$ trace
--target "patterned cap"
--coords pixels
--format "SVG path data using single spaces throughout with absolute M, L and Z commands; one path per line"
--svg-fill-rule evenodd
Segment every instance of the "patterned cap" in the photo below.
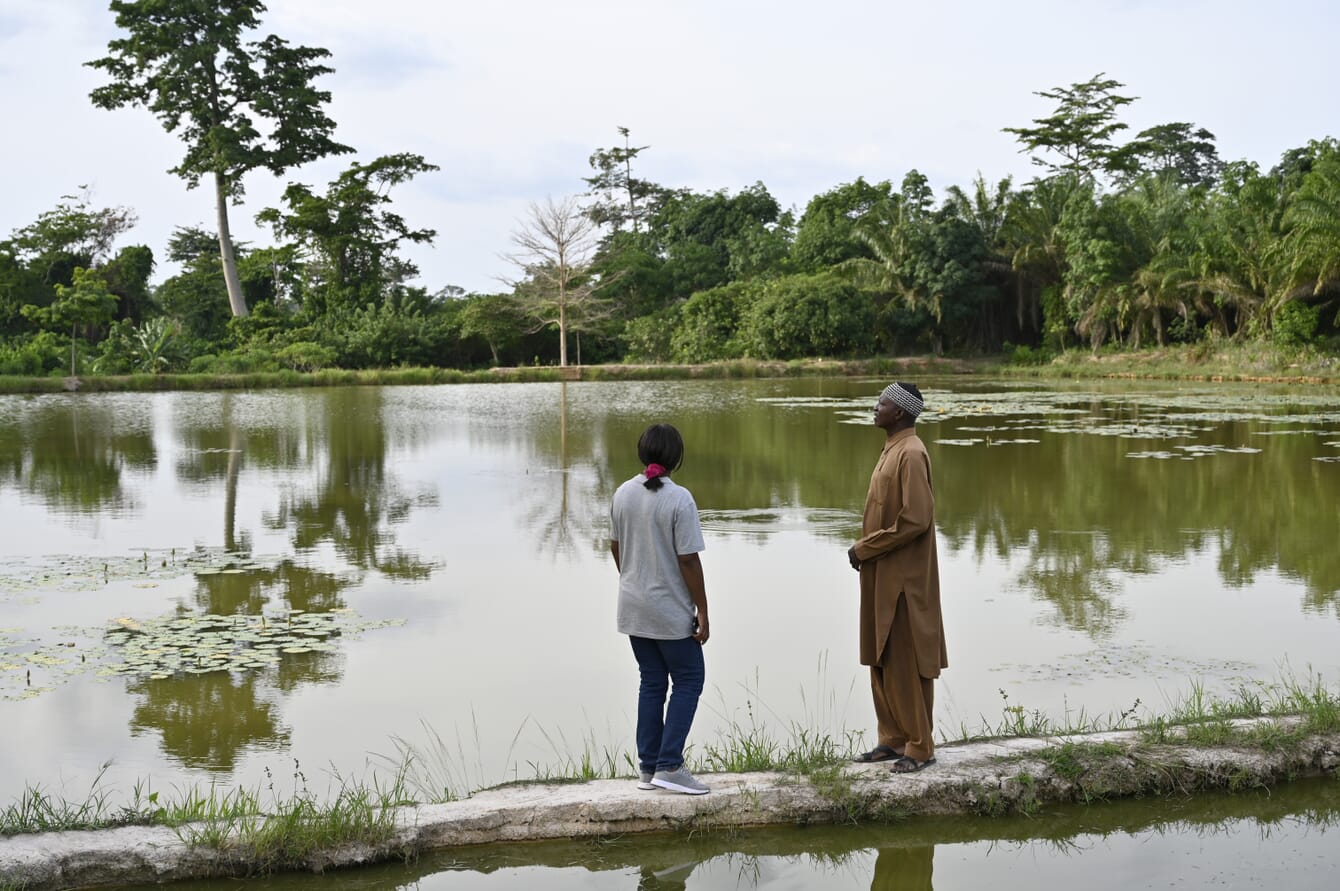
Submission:
M 886 397 L 900 407 L 914 419 L 924 410 L 924 403 L 914 385 L 904 385 L 900 383 L 892 383 L 882 391 L 881 398 Z

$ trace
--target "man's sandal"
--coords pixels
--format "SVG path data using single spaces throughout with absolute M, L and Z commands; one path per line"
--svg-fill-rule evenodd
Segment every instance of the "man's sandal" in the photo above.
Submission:
M 890 765 L 890 772 L 896 774 L 904 774 L 916 772 L 936 763 L 936 759 L 933 757 L 925 761 L 918 761 L 905 755 L 900 757 Z
M 900 758 L 902 756 L 892 748 L 883 745 L 879 745 L 870 751 L 861 754 L 851 759 L 856 763 L 873 763 L 886 761 Z

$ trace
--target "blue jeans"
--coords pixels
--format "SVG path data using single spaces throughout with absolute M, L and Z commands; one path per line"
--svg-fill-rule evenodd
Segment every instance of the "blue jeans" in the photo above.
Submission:
M 691 637 L 675 640 L 659 640 L 630 636 L 631 646 L 639 667 L 640 680 L 636 739 L 641 772 L 674 771 L 683 766 L 683 751 L 704 684 L 705 668 L 701 644 Z M 668 708 L 666 704 L 666 691 L 670 691 Z

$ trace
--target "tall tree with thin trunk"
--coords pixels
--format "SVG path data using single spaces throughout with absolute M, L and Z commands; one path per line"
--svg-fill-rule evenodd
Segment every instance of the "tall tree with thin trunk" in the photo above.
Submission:
M 611 313 L 609 301 L 597 295 L 597 287 L 610 282 L 608 277 L 599 282 L 593 280 L 590 267 L 596 245 L 597 225 L 574 197 L 570 196 L 557 201 L 549 197 L 542 203 L 532 202 L 526 217 L 511 237 L 518 251 L 506 258 L 523 272 L 523 278 L 503 280 L 514 287 L 522 312 L 533 320 L 536 330 L 552 325 L 558 327 L 560 347 L 559 366 L 567 366 L 569 330 L 578 330 Z
M 227 206 L 243 197 L 242 176 L 261 167 L 277 176 L 294 167 L 325 156 L 353 151 L 331 138 L 335 125 L 323 110 L 331 95 L 314 87 L 313 80 L 334 70 L 320 63 L 330 52 L 320 48 L 293 46 L 275 35 L 249 41 L 266 6 L 259 0 L 112 0 L 110 7 L 126 37 L 108 42 L 109 55 L 86 64 L 106 72 L 112 81 L 89 94 L 94 105 L 108 109 L 140 105 L 152 111 L 170 134 L 177 131 L 186 145 L 185 157 L 172 171 L 194 188 L 206 175 L 213 179 L 221 260 L 233 316 L 245 316 L 248 312 L 238 275 Z

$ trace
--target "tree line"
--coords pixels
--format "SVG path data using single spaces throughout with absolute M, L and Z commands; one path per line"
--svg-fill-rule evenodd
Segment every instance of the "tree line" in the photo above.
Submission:
M 228 220 L 250 175 L 280 175 L 315 159 L 354 151 L 334 140 L 328 93 L 316 88 L 330 53 L 260 34 L 260 0 L 225 0 L 203 8 L 185 0 L 113 0 L 120 37 L 91 66 L 108 76 L 90 99 L 104 109 L 143 106 L 181 140 L 186 153 L 173 170 L 189 187 L 211 184 L 217 226 L 177 228 L 162 253 L 179 271 L 151 285 L 157 258 L 149 246 L 114 247 L 136 222 L 133 209 L 97 207 L 89 193 L 69 196 L 0 243 L 0 373 L 26 375 L 186 371 L 208 373 L 427 365 L 452 367 L 618 361 L 699 362 L 739 358 L 858 357 L 904 353 L 1009 354 L 1017 361 L 1041 361 L 1060 350 L 1254 338 L 1334 350 L 1340 342 L 1340 142 L 1330 136 L 1288 151 L 1272 166 L 1220 159 L 1212 132 L 1185 121 L 1154 126 L 1127 138 L 1120 114 L 1136 99 L 1106 75 L 1038 93 L 1053 112 L 1010 131 L 1038 169 L 1031 181 L 977 179 L 936 195 L 925 175 L 911 169 L 899 181 L 855 179 L 813 197 L 801 213 L 783 209 L 761 181 L 736 192 L 680 189 L 637 176 L 644 151 L 621 126 L 621 142 L 591 153 L 585 193 L 535 201 L 513 234 L 512 274 L 496 294 L 424 287 L 402 248 L 437 237 L 396 213 L 393 193 L 438 168 L 412 151 L 354 162 L 323 188 L 296 182 L 254 217 L 274 235 L 266 246 L 234 242 Z

